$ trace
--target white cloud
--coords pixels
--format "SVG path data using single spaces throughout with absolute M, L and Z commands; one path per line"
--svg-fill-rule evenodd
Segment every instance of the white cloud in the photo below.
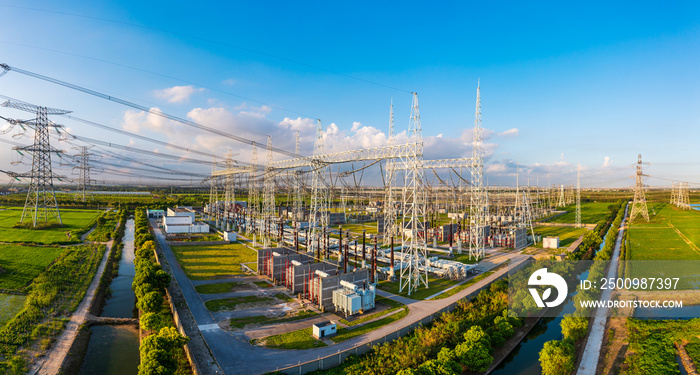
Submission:
M 515 128 L 511 128 L 498 134 L 499 136 L 510 137 L 514 137 L 519 135 L 519 129 Z
M 159 98 L 164 99 L 171 103 L 183 103 L 189 101 L 190 96 L 191 96 L 195 93 L 205 91 L 201 88 L 197 89 L 190 85 L 188 86 L 176 86 L 155 91 L 155 95 Z
M 604 168 L 611 166 L 612 162 L 612 161 L 609 156 L 605 156 L 604 159 L 602 166 Z
M 166 125 L 169 121 L 156 113 L 161 113 L 161 111 L 158 107 L 152 107 L 149 112 L 126 110 L 122 123 L 122 128 L 127 131 L 135 133 L 139 133 L 143 130 L 150 130 L 161 131 L 167 129 Z
M 229 86 L 231 86 L 237 83 L 238 82 L 234 79 L 230 78 L 222 81 L 222 84 Z

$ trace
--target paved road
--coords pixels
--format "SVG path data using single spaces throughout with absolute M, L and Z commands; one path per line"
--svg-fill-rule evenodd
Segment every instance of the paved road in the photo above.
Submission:
M 229 332 L 221 329 L 212 315 L 204 306 L 201 298 L 175 258 L 161 231 L 154 225 L 155 235 L 171 267 L 194 318 L 198 325 L 203 336 L 219 365 L 226 374 L 260 374 L 337 353 L 342 350 L 349 349 L 381 338 L 402 327 L 408 326 L 453 303 L 500 276 L 503 272 L 507 272 L 507 267 L 450 297 L 435 301 L 418 301 L 388 294 L 378 290 L 376 294 L 387 296 L 409 305 L 409 314 L 401 320 L 379 328 L 368 333 L 340 343 L 326 347 L 306 350 L 280 350 L 258 347 L 250 344 L 248 336 L 243 331 Z M 529 256 L 520 254 L 512 254 L 511 268 L 524 260 Z
M 597 368 L 608 316 L 608 307 L 604 308 L 599 308 L 596 312 L 590 331 L 586 345 L 577 373 L 577 375 L 594 375 Z M 619 231 L 607 276 L 607 278 L 612 278 L 616 277 L 618 267 L 621 243 L 622 238 L 626 227 L 625 225 L 627 218 L 629 203 L 626 207 L 625 214 L 621 225 Z M 600 299 L 602 301 L 610 299 L 612 291 L 611 289 L 605 289 Z

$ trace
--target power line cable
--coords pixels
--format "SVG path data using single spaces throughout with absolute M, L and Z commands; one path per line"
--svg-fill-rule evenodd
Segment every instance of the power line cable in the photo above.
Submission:
M 13 71 L 35 78 L 86 93 L 87 94 L 120 104 L 148 113 L 152 114 L 174 121 L 227 138 L 249 145 L 259 147 L 265 149 L 267 148 L 264 143 L 256 142 L 252 140 L 232 134 L 227 133 L 198 123 L 190 120 L 185 119 L 131 102 L 93 90 L 53 78 L 14 67 L 12 67 L 7 64 L 0 64 L 3 69 Z M 301 156 L 291 152 L 275 147 L 269 147 L 274 152 L 296 158 Z
M 155 27 L 98 17 L 82 15 L 74 13 L 13 5 L 0 4 L 0 6 L 19 9 L 58 14 L 68 16 L 94 20 L 113 23 L 138 28 L 167 33 L 177 36 L 232 48 L 251 53 L 273 58 L 322 71 L 347 78 L 374 85 L 406 93 L 413 94 L 411 91 L 399 88 L 336 71 L 292 59 L 257 50 L 228 43 L 195 36 L 179 32 L 157 28 Z

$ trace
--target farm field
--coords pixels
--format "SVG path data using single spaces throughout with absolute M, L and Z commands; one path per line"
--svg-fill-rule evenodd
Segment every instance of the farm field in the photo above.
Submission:
M 592 202 L 587 202 L 585 203 L 581 203 L 581 222 L 585 224 L 595 224 L 609 212 L 608 206 L 612 203 L 602 202 L 603 203 Z M 575 205 L 570 205 L 559 209 L 568 211 L 569 212 L 548 221 L 554 223 L 575 223 L 576 207 Z
M 55 258 L 65 250 L 65 248 L 55 247 L 36 247 L 8 244 L 0 244 L 0 266 L 5 272 L 0 274 L 0 289 L 19 290 L 29 283 L 49 265 L 53 262 Z
M 208 245 L 200 246 L 196 245 L 180 246 L 173 246 L 171 247 L 178 261 L 183 268 L 187 276 L 193 280 L 201 280 L 222 278 L 237 275 L 244 274 L 240 263 L 256 262 L 257 258 L 256 252 L 239 243 L 219 245 Z M 255 265 L 249 265 L 254 269 Z
M 628 237 L 632 260 L 700 260 L 700 212 L 695 210 L 681 210 L 664 203 L 657 203 L 650 206 L 650 222 L 646 223 L 643 219 L 636 219 L 629 229 Z
M 23 295 L 19 295 L 0 293 L 0 329 L 21 310 L 24 308 L 24 304 L 27 297 Z
M 543 226 L 539 226 L 534 228 L 535 233 L 540 235 L 544 238 L 549 236 L 558 237 L 560 238 L 560 243 L 559 247 L 566 247 L 573 243 L 577 239 L 588 230 L 585 228 L 563 227 Z M 542 246 L 542 241 L 537 243 L 536 247 L 541 248 Z
M 101 213 L 101 211 L 93 210 L 63 209 L 60 212 L 64 226 L 60 227 L 51 228 L 40 230 L 25 229 L 12 227 L 19 222 L 22 214 L 22 208 L 13 207 L 11 208 L 0 208 L 0 242 L 9 242 L 18 243 L 22 242 L 42 244 L 58 244 L 64 242 L 70 241 L 68 233 L 69 231 L 82 229 Z

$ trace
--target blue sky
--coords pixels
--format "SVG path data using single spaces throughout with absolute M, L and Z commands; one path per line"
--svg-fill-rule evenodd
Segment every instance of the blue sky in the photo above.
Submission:
M 322 119 L 330 151 L 380 145 L 387 139 L 389 102 L 393 99 L 397 134 L 408 127 L 412 91 L 418 92 L 427 158 L 469 156 L 477 79 L 481 82 L 483 126 L 489 130 L 486 174 L 490 184 L 514 185 L 516 164 L 521 164 L 521 183 L 575 184 L 575 164 L 581 161 L 583 186 L 629 186 L 637 153 L 650 163 L 648 185 L 663 186 L 671 183 L 661 178 L 700 182 L 697 140 L 700 115 L 700 6 L 695 2 L 588 2 L 579 6 L 557 2 L 480 4 L 464 2 L 276 2 L 266 5 L 256 2 L 193 6 L 192 2 L 164 2 L 4 1 L 0 3 L 0 62 L 119 97 L 264 143 L 269 133 L 275 146 L 293 151 L 295 130 L 301 131 L 303 154 L 312 153 L 314 118 Z M 72 110 L 76 116 L 172 143 L 223 155 L 231 148 L 241 160 L 249 161 L 251 148 L 100 99 L 11 72 L 0 78 L 0 94 L 33 103 Z M 57 118 L 75 134 L 141 148 L 179 154 L 171 149 Z M 0 142 L 0 170 L 27 170 L 29 166 L 13 165 L 11 146 Z M 145 158 L 169 167 L 207 173 L 211 167 Z M 27 118 L 24 114 L 0 108 L 1 116 Z M 1 138 L 29 144 L 30 137 L 12 138 L 8 133 Z M 72 146 L 55 144 L 69 152 Z

